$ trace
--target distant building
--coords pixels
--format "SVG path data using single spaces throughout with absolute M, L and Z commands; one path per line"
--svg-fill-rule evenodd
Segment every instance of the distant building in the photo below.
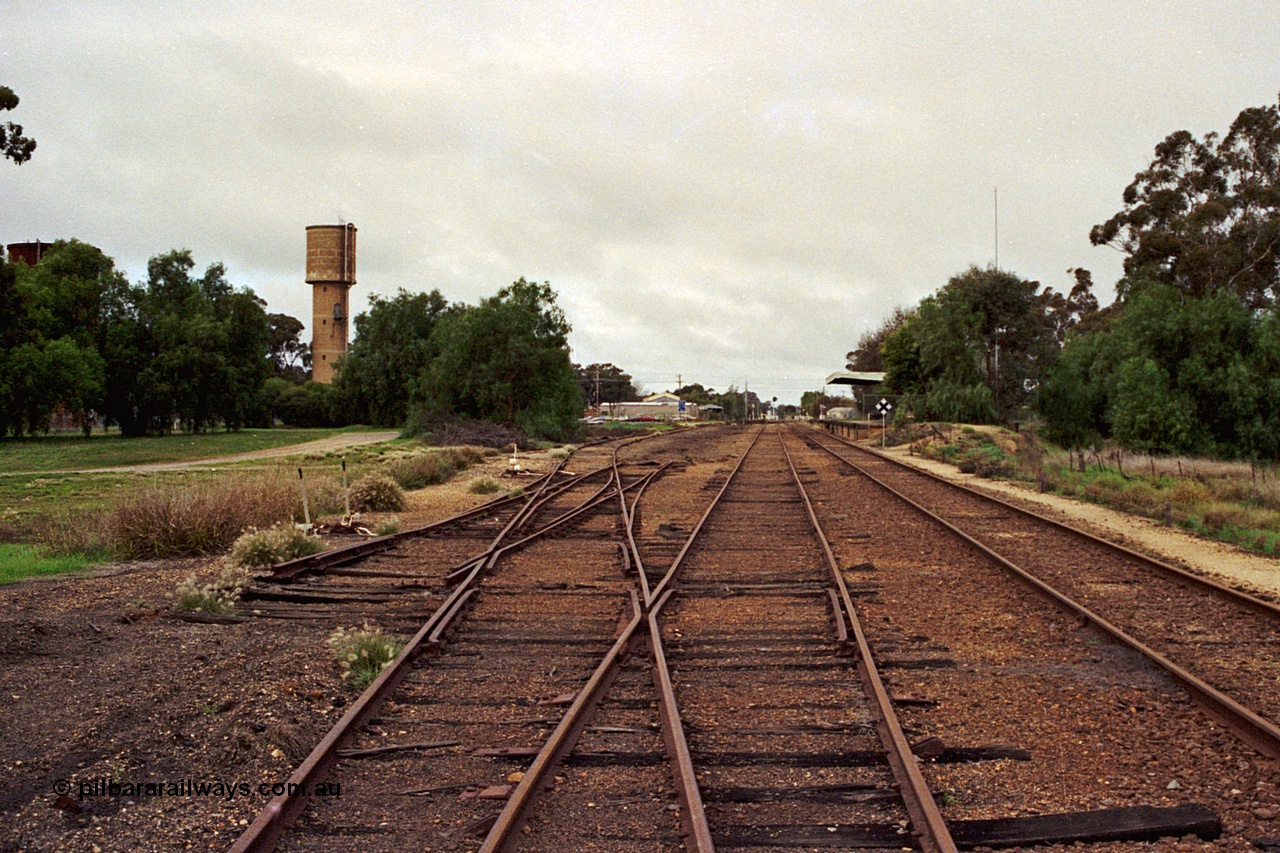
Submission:
M 616 419 L 637 418 L 648 416 L 660 420 L 693 420 L 699 418 L 699 405 L 682 401 L 679 396 L 669 393 L 658 393 L 650 396 L 639 402 L 603 403 L 600 410 L 604 416 Z

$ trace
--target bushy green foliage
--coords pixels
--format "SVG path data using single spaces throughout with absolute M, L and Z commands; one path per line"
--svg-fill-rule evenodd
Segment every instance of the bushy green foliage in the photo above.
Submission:
M 364 512 L 399 511 L 405 507 L 405 495 L 399 484 L 392 478 L 378 472 L 365 477 L 352 485 L 350 491 L 350 503 L 353 511 Z
M 369 310 L 355 317 L 355 338 L 342 362 L 334 386 L 342 417 L 352 422 L 401 427 L 406 421 L 410 404 L 416 397 L 415 384 L 437 353 L 438 347 L 432 338 L 436 325 L 448 308 L 448 303 L 439 291 L 411 294 L 402 289 L 391 299 L 371 297 Z
M 234 565 L 250 567 L 266 567 L 323 551 L 325 546 L 318 536 L 309 535 L 291 523 L 278 523 L 266 529 L 251 528 L 239 537 L 232 545 L 229 558 Z
M 1199 140 L 1186 130 L 1176 131 L 1156 146 L 1152 163 L 1123 191 L 1124 209 L 1089 233 L 1094 245 L 1112 245 L 1125 253 L 1125 277 L 1117 288 L 1122 300 L 1128 297 L 1131 286 L 1146 280 L 1159 281 L 1189 300 L 1228 294 L 1252 310 L 1269 309 L 1280 295 L 1280 252 L 1276 241 L 1280 230 L 1280 104 L 1244 109 L 1236 118 L 1224 137 L 1212 132 Z
M 513 425 L 533 436 L 562 440 L 574 434 L 583 403 L 568 350 L 567 337 L 570 327 L 549 285 L 526 282 L 523 278 L 473 307 L 460 308 L 442 315 L 432 336 L 439 352 L 419 378 L 418 391 L 422 422 L 451 417 L 475 418 Z
M 1065 331 L 1096 306 L 1087 276 L 1082 276 L 1068 298 L 1003 270 L 973 268 L 953 277 L 939 291 L 923 300 L 913 312 L 901 312 L 894 328 L 886 333 L 881 349 L 887 386 L 897 394 L 915 394 L 916 416 L 923 419 L 989 422 L 1014 418 L 1033 398 L 1033 391 L 1054 359 Z
M 1081 447 L 1110 438 L 1129 450 L 1265 458 L 1280 456 L 1280 313 L 1250 311 L 1237 296 L 1224 291 L 1205 298 L 1184 298 L 1171 285 L 1147 282 L 1135 287 L 1104 328 L 1069 339 L 1042 392 L 1040 409 L 1046 419 L 1049 436 L 1069 447 Z
M 309 381 L 301 385 L 291 386 L 283 390 L 274 402 L 275 415 L 286 425 L 294 427 L 325 427 L 346 423 L 338 409 L 337 394 L 331 385 Z
M 146 284 L 131 285 L 99 249 L 74 240 L 57 240 L 36 265 L 0 263 L 0 436 L 47 430 L 50 412 L 61 403 L 78 419 L 88 435 L 94 411 L 118 423 L 125 436 L 170 432 L 175 421 L 190 431 L 202 431 L 219 424 L 231 429 L 268 421 L 271 411 L 261 393 L 266 378 L 279 370 L 272 359 L 287 350 L 298 354 L 300 322 L 280 314 L 269 317 L 252 291 L 232 287 L 221 264 L 212 264 L 197 278 L 190 250 L 172 251 L 149 259 Z
M 394 637 L 383 634 L 382 629 L 365 623 L 361 629 L 338 627 L 327 640 L 327 644 L 342 670 L 342 678 L 354 689 L 364 689 L 401 653 L 404 643 Z
M 10 122 L 0 123 L 0 158 L 7 158 L 18 166 L 29 160 L 37 146 L 36 140 L 23 136 L 23 126 Z M 0 111 L 8 111 L 17 107 L 21 99 L 8 86 L 0 86 Z

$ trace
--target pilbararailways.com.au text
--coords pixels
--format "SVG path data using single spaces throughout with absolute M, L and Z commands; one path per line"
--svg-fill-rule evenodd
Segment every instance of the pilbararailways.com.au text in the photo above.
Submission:
M 284 795 L 327 797 L 341 797 L 340 783 L 336 781 L 319 782 L 313 785 L 303 782 L 250 783 L 216 779 L 211 781 L 188 779 L 176 781 L 123 781 L 103 778 L 76 781 L 61 779 L 54 782 L 53 789 L 57 795 L 74 795 L 80 800 L 98 797 L 152 798 L 156 797 L 215 798 L 229 801 L 248 798 L 266 798 Z

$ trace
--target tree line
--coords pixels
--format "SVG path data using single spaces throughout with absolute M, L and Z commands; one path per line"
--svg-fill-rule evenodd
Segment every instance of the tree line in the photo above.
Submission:
M 299 425 L 375 424 L 425 432 L 440 423 L 459 419 L 490 421 L 514 427 L 528 435 L 560 440 L 573 436 L 584 403 L 578 374 L 571 361 L 567 337 L 571 328 L 550 285 L 520 280 L 473 305 L 448 302 L 438 289 L 419 294 L 401 290 L 392 298 L 372 297 L 369 310 L 355 317 L 356 334 L 331 386 L 310 382 L 282 394 L 279 409 L 284 420 Z
M 1280 458 L 1280 151 L 1280 104 L 1244 109 L 1224 136 L 1177 131 L 1156 146 L 1154 159 L 1123 192 L 1123 209 L 1090 231 L 1091 242 L 1124 252 L 1124 272 L 1113 304 L 1099 310 L 1088 270 L 1073 270 L 1075 285 L 1066 296 L 1002 270 L 969 268 L 913 308 L 897 310 L 881 327 L 863 336 L 854 352 L 854 369 L 886 371 L 888 390 L 905 395 L 918 418 L 1003 423 L 1034 414 L 1043 418 L 1048 437 L 1076 449 L 1112 441 L 1135 451 Z
M 197 277 L 190 250 L 176 250 L 150 258 L 146 282 L 133 285 L 98 248 L 76 240 L 60 240 L 51 245 L 34 267 L 22 262 L 0 264 L 0 436 L 34 434 L 48 429 L 53 410 L 62 405 L 87 435 L 99 418 L 118 426 L 125 436 L 163 433 L 178 428 L 200 432 L 218 424 L 230 429 L 271 423 L 273 401 L 263 391 L 270 376 L 301 378 L 306 346 L 297 339 L 303 325 L 291 316 L 266 313 L 265 304 L 252 291 L 229 284 L 222 264 L 213 264 Z
M 356 337 L 332 387 L 309 381 L 310 347 L 300 339 L 304 324 L 292 316 L 269 312 L 252 290 L 228 283 L 224 266 L 215 262 L 198 275 L 189 250 L 175 250 L 150 258 L 145 282 L 132 284 L 98 248 L 76 240 L 59 240 L 46 249 L 38 264 L 0 262 L 0 437 L 47 432 L 54 412 L 62 407 L 88 436 L 97 423 L 117 425 L 124 436 L 271 425 L 278 421 L 297 426 L 363 423 L 420 429 L 443 420 L 470 418 L 508 424 L 532 436 L 567 438 L 574 432 L 584 399 L 566 342 L 570 327 L 549 285 L 518 281 L 474 305 L 449 304 L 439 291 L 372 299 L 370 309 L 356 317 Z

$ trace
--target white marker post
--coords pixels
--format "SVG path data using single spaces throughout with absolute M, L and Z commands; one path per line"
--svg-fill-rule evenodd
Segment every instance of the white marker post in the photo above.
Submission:
M 882 448 L 887 446 L 886 440 L 887 418 L 887 413 L 894 407 L 885 398 L 881 398 L 875 409 L 881 414 L 882 420 Z

